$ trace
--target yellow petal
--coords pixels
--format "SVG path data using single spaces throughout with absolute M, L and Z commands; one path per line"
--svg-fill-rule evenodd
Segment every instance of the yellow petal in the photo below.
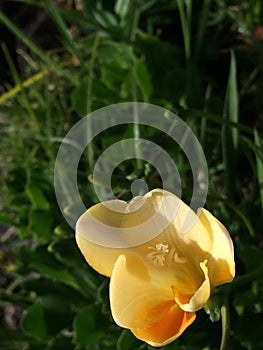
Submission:
M 201 209 L 198 213 L 200 219 L 207 230 L 211 235 L 213 240 L 213 244 L 210 250 L 209 254 L 207 267 L 208 267 L 210 281 L 212 286 L 217 286 L 224 283 L 232 281 L 235 275 L 235 268 L 234 253 L 233 244 L 230 235 L 226 229 L 211 213 L 204 209 Z
M 76 239 L 79 247 L 89 264 L 100 273 L 110 277 L 115 262 L 119 255 L 135 249 L 140 253 L 144 260 L 149 254 L 149 247 L 154 247 L 160 244 L 164 245 L 168 244 L 170 252 L 173 248 L 177 262 L 187 259 L 194 265 L 199 266 L 199 262 L 205 260 L 207 252 L 211 251 L 213 234 L 203 223 L 199 218 L 186 204 L 173 194 L 163 190 L 156 189 L 143 196 L 135 197 L 128 205 L 125 201 L 113 200 L 98 204 L 92 207 L 81 216 L 78 221 L 76 227 Z
M 199 266 L 199 262 L 204 260 L 207 254 L 211 249 L 213 241 L 211 232 L 207 230 L 199 218 L 190 207 L 183 202 L 180 198 L 169 192 L 157 189 L 151 192 L 160 196 L 160 200 L 163 198 L 167 211 L 162 214 L 165 217 L 168 224 L 161 233 L 146 244 L 140 248 L 157 245 L 159 243 L 168 244 L 169 248 L 170 249 L 174 248 L 177 255 L 183 259 L 186 258 L 195 265 Z
M 212 244 L 212 235 L 207 230 L 199 218 L 190 207 L 185 204 L 182 200 L 170 192 L 159 189 L 155 189 L 147 194 L 147 202 L 131 215 L 124 215 L 122 222 L 122 227 L 134 228 L 134 235 L 149 238 L 136 247 L 142 254 L 147 255 L 148 248 L 158 245 L 168 245 L 169 250 L 174 249 L 174 254 L 177 254 L 179 260 L 183 261 L 186 258 L 195 265 L 199 266 L 199 262 L 204 260 L 207 253 L 211 250 Z M 143 220 L 148 222 L 144 225 L 139 225 Z
M 112 249 L 98 245 L 92 243 L 84 238 L 81 234 L 76 233 L 76 241 L 79 248 L 81 252 L 90 266 L 98 272 L 103 275 L 110 277 L 112 272 L 113 266 L 120 254 L 126 253 L 126 250 L 116 249 Z
M 149 270 L 146 266 L 141 258 L 134 254 L 120 255 L 114 266 L 110 283 L 110 301 L 112 314 L 115 321 L 118 325 L 127 328 L 147 328 L 161 319 L 168 311 L 174 303 L 171 287 L 160 283 L 155 283 L 150 274 Z
M 79 248 L 88 263 L 98 272 L 106 276 L 110 276 L 112 271 L 113 266 L 119 255 L 125 252 L 127 250 L 109 248 L 107 242 L 108 239 L 107 234 L 111 234 L 111 228 L 116 228 L 120 227 L 123 214 L 127 207 L 127 203 L 119 200 L 114 200 L 112 201 L 108 201 L 106 204 L 100 203 L 93 206 L 82 215 L 78 220 L 76 226 L 76 241 Z M 95 243 L 96 241 L 101 243 L 105 242 L 105 245 L 100 245 Z
M 110 277 L 112 271 L 113 265 L 119 255 L 124 253 L 137 246 L 145 243 L 157 236 L 167 227 L 176 211 L 176 206 L 171 205 L 171 196 L 164 196 L 162 190 L 153 190 L 145 195 L 136 197 L 129 203 L 118 200 L 107 201 L 93 206 L 86 211 L 78 220 L 76 226 L 76 238 L 79 248 L 89 264 L 100 273 Z M 178 198 L 172 195 L 172 198 Z
M 172 287 L 176 303 L 179 305 L 182 310 L 189 312 L 193 312 L 197 311 L 203 307 L 205 305 L 209 298 L 211 293 L 210 283 L 208 275 L 208 270 L 206 266 L 207 262 L 208 261 L 205 261 L 200 263 L 200 267 L 202 271 L 204 276 L 202 284 L 200 286 L 192 296 L 186 295 L 181 293 L 180 289 L 178 289 L 176 285 Z
M 193 323 L 196 317 L 195 313 L 189 313 L 181 310 L 175 303 L 164 316 L 158 322 L 147 328 L 136 329 L 132 329 L 133 334 L 138 338 L 146 342 L 152 346 L 158 347 L 167 345 L 179 337 L 183 333 L 185 329 Z

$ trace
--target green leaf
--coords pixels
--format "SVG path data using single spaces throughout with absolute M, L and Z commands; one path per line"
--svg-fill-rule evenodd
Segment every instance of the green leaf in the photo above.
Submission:
M 112 88 L 117 88 L 117 86 L 121 84 L 125 75 L 127 75 L 128 66 L 127 63 L 122 60 L 115 60 L 117 61 L 112 61 L 108 63 L 103 67 L 102 68 L 102 77 L 103 81 L 107 87 Z
M 27 311 L 25 315 L 22 319 L 22 328 L 33 336 L 39 339 L 47 339 L 48 335 L 48 330 L 46 322 L 44 315 L 44 311 L 43 307 L 39 301 L 36 301 Z
M 56 295 L 54 290 L 53 294 L 47 294 L 42 296 L 41 298 L 41 302 L 44 308 L 56 314 L 66 314 L 72 312 L 71 309 L 71 300 L 69 300 L 62 294 L 56 293 Z
M 100 276 L 96 275 L 98 274 L 88 266 L 79 251 L 76 244 L 75 240 L 71 239 L 67 239 L 59 242 L 55 242 L 49 246 L 48 250 L 54 254 L 57 260 L 61 262 L 67 269 L 74 278 L 78 284 L 79 288 L 87 294 L 95 296 L 97 292 L 98 285 L 101 280 Z
M 87 79 L 85 79 L 80 82 L 80 83 L 73 91 L 71 95 L 71 101 L 74 112 L 75 111 L 79 114 L 84 116 L 85 115 L 87 114 L 87 105 L 88 107 L 87 99 L 88 95 L 87 94 Z
M 132 350 L 136 348 L 141 344 L 141 341 L 136 338 L 135 337 L 129 330 L 123 330 L 117 342 L 117 350 Z
M 258 247 L 251 245 L 247 245 L 239 244 L 239 246 L 237 252 L 238 256 L 244 264 L 246 273 L 247 272 L 254 271 L 260 266 L 263 264 L 263 250 Z M 251 282 L 253 281 L 252 279 Z
M 30 225 L 30 229 L 33 233 L 38 239 L 48 240 L 50 237 L 52 233 L 52 228 L 53 218 L 51 213 L 47 211 L 39 210 L 34 210 L 30 212 L 29 217 Z
M 146 65 L 143 59 L 137 59 L 135 62 L 134 69 L 135 77 L 136 81 L 142 92 L 145 101 L 149 101 L 153 91 L 153 88 L 150 75 Z
M 29 185 L 27 186 L 26 187 L 26 193 L 31 202 L 32 205 L 34 209 L 38 209 L 47 210 L 49 207 L 49 203 L 45 196 L 40 188 L 33 185 Z
M 116 14 L 122 19 L 127 15 L 129 8 L 130 4 L 130 0 L 117 0 L 115 3 L 114 9 Z
M 235 337 L 237 337 L 242 345 L 247 349 L 252 350 L 256 349 L 258 350 L 263 349 L 262 331 L 260 326 L 258 325 L 262 324 L 262 314 L 246 314 L 245 317 L 240 318 L 236 318 L 235 323 Z
M 23 264 L 28 264 L 28 268 L 32 269 L 33 271 L 37 271 L 46 276 L 63 281 L 73 286 L 77 286 L 76 282 L 74 278 L 65 268 L 64 264 L 58 262 L 52 254 L 48 253 L 45 247 L 39 247 L 35 249 L 37 250 L 32 250 L 28 247 L 25 246 L 20 248 L 20 258 L 25 263 Z
M 82 304 L 87 302 L 87 299 L 82 296 L 75 288 L 61 281 L 49 278 L 45 278 L 42 276 L 37 278 L 24 281 L 22 284 L 23 288 L 31 292 L 33 291 L 39 296 L 45 298 L 45 296 L 52 296 L 56 295 L 63 300 L 63 304 L 67 299 L 67 308 L 75 309 L 81 307 Z
M 81 347 L 84 347 L 96 344 L 100 339 L 103 334 L 103 330 L 98 325 L 96 314 L 96 308 L 92 305 L 85 308 L 79 312 L 75 318 L 73 323 L 73 327 L 75 332 L 75 338 L 74 340 L 77 345 Z
M 215 295 L 211 298 L 210 298 L 204 307 L 204 311 L 208 314 L 211 321 L 214 322 L 219 320 L 220 318 L 220 309 L 223 303 L 219 296 Z
M 47 346 L 49 347 L 44 349 L 47 350 L 72 350 L 73 348 L 72 341 L 71 337 L 68 336 L 68 334 L 64 334 L 67 332 L 62 332 L 52 338 L 52 343 Z M 43 348 L 39 349 L 42 350 L 43 350 Z
M 11 330 L 5 327 L 1 324 L 0 325 L 0 340 L 1 350 L 14 350 L 19 348 L 17 347 L 18 348 L 11 347 L 10 341 L 15 342 L 18 344 L 21 343 L 21 345 L 20 350 L 24 344 L 29 344 L 32 339 L 29 334 L 25 334 L 22 330 L 18 331 Z

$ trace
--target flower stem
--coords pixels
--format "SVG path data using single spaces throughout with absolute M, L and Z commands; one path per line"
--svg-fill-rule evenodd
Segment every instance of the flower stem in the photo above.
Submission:
M 221 341 L 220 350 L 224 350 L 228 349 L 228 343 L 230 332 L 230 316 L 228 304 L 226 301 L 221 308 L 221 312 L 222 328 L 222 334 Z

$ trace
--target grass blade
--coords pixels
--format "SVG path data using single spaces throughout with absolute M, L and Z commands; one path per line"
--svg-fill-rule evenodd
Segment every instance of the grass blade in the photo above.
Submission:
M 7 48 L 3 43 L 2 47 L 6 60 L 9 66 L 10 71 L 18 89 L 18 91 L 21 91 L 22 100 L 27 111 L 29 116 L 34 123 L 34 125 L 37 131 L 38 131 L 39 127 L 36 116 L 33 110 L 30 102 L 24 90 L 24 87 L 13 61 Z
M 195 49 L 194 55 L 194 59 L 196 62 L 199 58 L 199 57 L 202 47 L 204 40 L 204 36 L 207 24 L 209 12 L 210 0 L 203 0 L 203 4 L 202 9 L 200 14 L 200 18 L 198 23 L 198 27 L 197 31 Z
M 227 125 L 223 125 L 222 130 L 222 149 L 224 166 L 225 170 L 226 184 L 226 190 L 228 197 L 234 201 L 235 197 L 235 192 L 237 176 L 236 175 L 236 169 L 238 141 L 238 128 L 234 128 Z M 237 82 L 237 72 L 236 61 L 234 52 L 231 52 L 230 69 L 227 87 L 224 109 L 224 113 L 223 117 L 227 120 L 233 123 L 238 124 L 239 105 L 239 100 Z
M 187 63 L 190 59 L 191 53 L 191 10 L 192 4 L 191 0 L 186 1 L 186 9 L 185 11 L 184 5 L 184 1 L 182 0 L 177 0 L 177 4 L 180 16 L 181 24 L 183 35 L 184 42 L 185 54 L 186 61 Z
M 43 50 L 33 41 L 29 38 L 27 34 L 25 33 L 18 27 L 0 10 L 0 22 L 1 22 L 17 37 L 38 57 L 42 59 L 48 65 L 52 65 L 56 67 L 57 68 L 59 67 L 53 59 Z
M 80 57 L 79 50 L 74 41 L 70 35 L 68 30 L 58 8 L 52 0 L 49 0 L 45 2 L 45 7 L 48 12 L 53 20 L 56 26 L 60 32 L 64 40 L 64 43 L 70 52 L 78 57 Z
M 237 124 L 238 124 L 239 106 L 239 102 L 237 78 L 237 71 L 235 54 L 231 50 L 230 74 L 229 74 L 227 98 L 228 118 L 231 121 Z M 235 150 L 237 150 L 238 144 L 238 129 L 236 128 L 232 130 L 233 143 Z
M 0 97 L 0 104 L 4 103 L 6 101 L 11 98 L 15 97 L 23 88 L 29 87 L 38 81 L 42 80 L 45 76 L 49 74 L 50 70 L 48 69 L 43 69 L 43 70 L 35 74 L 26 80 L 20 83 L 16 84 L 16 86 L 12 88 L 8 91 L 2 95 Z
M 257 172 L 258 181 L 259 187 L 260 198 L 261 202 L 262 213 L 263 215 L 263 145 L 261 141 L 257 130 L 255 128 L 254 131 L 254 140 L 256 148 L 257 149 L 255 153 L 256 158 Z

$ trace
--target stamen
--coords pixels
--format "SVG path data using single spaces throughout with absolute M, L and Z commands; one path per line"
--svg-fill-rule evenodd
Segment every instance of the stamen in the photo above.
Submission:
M 168 244 L 158 243 L 160 244 L 156 244 L 156 248 L 158 251 L 162 251 L 166 253 L 170 252 L 169 251 Z
M 154 251 L 148 254 L 147 253 L 147 258 L 156 266 L 164 266 L 164 263 L 166 258 L 165 254 L 169 253 L 169 248 L 168 244 L 158 243 L 160 244 L 156 244 L 155 247 L 153 247 L 151 246 L 147 248 Z
M 170 252 L 169 255 L 169 261 L 175 263 L 185 263 L 187 262 L 187 258 L 185 257 L 179 257 L 178 252 L 177 254 L 176 249 L 177 248 L 173 247 Z
M 177 252 L 176 251 L 173 258 L 176 263 L 185 263 L 187 262 L 187 258 L 185 257 L 179 257 Z

